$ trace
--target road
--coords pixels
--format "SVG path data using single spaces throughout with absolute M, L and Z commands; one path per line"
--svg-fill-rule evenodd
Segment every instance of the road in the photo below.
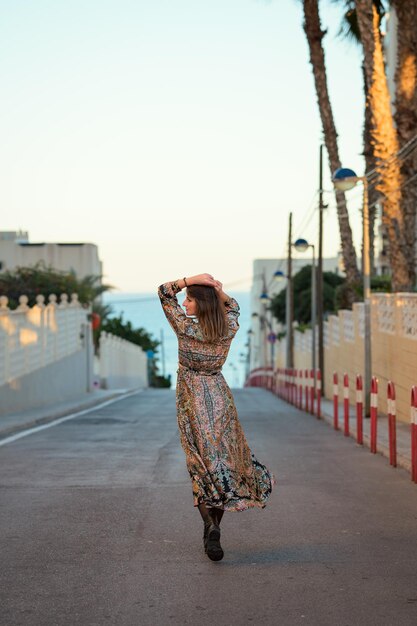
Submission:
M 202 522 L 192 505 L 191 488 L 177 434 L 174 391 L 149 390 L 0 447 L 0 529 L 2 564 L 0 571 L 0 622 L 2 626 L 152 625 L 232 626 L 254 623 L 263 625 L 366 626 L 417 625 L 417 489 L 405 471 L 392 469 L 383 457 L 372 455 L 315 418 L 305 415 L 262 389 L 244 389 L 234 391 L 239 414 L 252 450 L 277 475 L 278 483 L 266 509 L 226 514 L 222 523 L 223 562 L 209 562 L 202 549 Z

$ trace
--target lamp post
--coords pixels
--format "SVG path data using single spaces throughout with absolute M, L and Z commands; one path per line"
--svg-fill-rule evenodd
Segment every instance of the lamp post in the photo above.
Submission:
M 312 337 L 312 365 L 314 380 L 316 379 L 316 322 L 317 300 L 316 266 L 315 259 L 315 248 L 314 244 L 310 244 L 304 239 L 299 238 L 295 241 L 293 245 L 298 252 L 305 252 L 308 248 L 312 248 L 312 268 L 311 287 L 312 291 L 311 298 L 311 315 Z
M 371 288 L 370 285 L 370 248 L 369 225 L 368 186 L 368 182 L 366 176 L 358 177 L 354 171 L 348 168 L 339 168 L 334 172 L 332 180 L 335 188 L 341 191 L 347 191 L 355 187 L 358 182 L 363 182 L 363 213 L 362 217 L 363 227 L 363 255 L 362 264 L 363 280 L 364 302 L 364 374 L 364 391 L 365 395 L 364 402 L 365 415 L 369 415 L 370 409 L 371 356 L 371 330 L 370 307 Z
M 261 341 L 264 347 L 263 356 L 262 362 L 266 366 L 268 365 L 267 352 L 266 348 L 268 341 L 270 344 L 270 364 L 272 368 L 274 368 L 275 362 L 275 353 L 274 346 L 275 348 L 276 335 L 273 330 L 272 322 L 266 317 L 266 312 L 260 314 L 256 312 L 252 313 L 252 318 L 259 318 L 260 327 L 261 333 Z M 261 296 L 267 292 L 263 292 L 260 297 L 261 301 L 265 301 L 270 299 Z M 266 333 L 266 327 L 269 331 L 268 336 Z

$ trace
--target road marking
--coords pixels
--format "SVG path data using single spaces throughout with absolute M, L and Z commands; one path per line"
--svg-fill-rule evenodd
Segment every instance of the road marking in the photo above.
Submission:
M 130 392 L 89 408 L 70 414 L 47 423 L 36 426 L 27 430 L 21 431 L 15 434 L 0 440 L 0 447 L 16 441 L 22 438 L 62 423 L 110 405 L 114 403 L 143 392 L 143 388 L 132 392 Z

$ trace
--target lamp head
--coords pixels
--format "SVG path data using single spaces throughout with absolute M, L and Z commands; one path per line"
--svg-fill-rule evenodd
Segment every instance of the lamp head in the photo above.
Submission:
M 338 168 L 334 173 L 332 177 L 332 181 L 336 189 L 340 191 L 347 191 L 351 189 L 357 185 L 358 179 L 357 175 L 352 169 L 346 168 Z
M 268 296 L 267 292 L 263 291 L 259 297 L 260 300 L 264 302 L 268 301 L 269 300 L 269 296 Z
M 273 275 L 274 280 L 275 280 L 278 282 L 285 278 L 285 276 L 283 272 L 279 270 L 277 270 Z
M 295 249 L 299 252 L 304 252 L 308 249 L 309 245 L 307 241 L 307 240 L 300 238 L 301 239 L 297 239 L 294 244 Z

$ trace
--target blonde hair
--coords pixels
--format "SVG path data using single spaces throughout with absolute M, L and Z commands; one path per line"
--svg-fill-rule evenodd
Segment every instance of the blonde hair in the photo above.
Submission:
M 197 316 L 201 327 L 204 339 L 210 342 L 213 342 L 227 335 L 228 331 L 228 327 L 224 305 L 219 299 L 215 290 L 213 287 L 201 285 L 189 285 L 186 293 L 196 301 Z

